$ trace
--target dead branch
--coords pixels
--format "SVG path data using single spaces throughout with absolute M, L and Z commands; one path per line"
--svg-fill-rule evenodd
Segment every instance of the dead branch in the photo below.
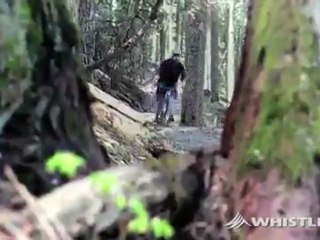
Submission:
M 62 226 L 60 222 L 55 219 L 51 219 L 51 221 L 48 220 L 42 210 L 37 204 L 37 203 L 34 198 L 29 192 L 26 188 L 25 186 L 20 183 L 10 167 L 5 166 L 5 174 L 14 188 L 24 200 L 27 204 L 28 210 L 30 210 L 40 226 L 41 232 L 45 234 L 47 239 L 54 240 L 59 240 L 58 235 L 61 239 L 66 240 L 72 240 L 72 239 L 68 234 L 64 227 Z
M 95 69 L 107 64 L 115 59 L 119 58 L 126 52 L 132 48 L 136 42 L 140 40 L 145 34 L 148 30 L 151 25 L 151 23 L 149 22 L 143 26 L 136 34 L 127 41 L 120 47 L 114 50 L 113 53 L 108 54 L 107 56 L 100 60 L 94 63 L 87 66 L 86 65 L 86 69 L 90 72 L 94 70 Z
M 150 28 L 153 22 L 157 19 L 157 15 L 162 4 L 163 4 L 163 0 L 157 0 L 151 11 L 151 13 L 147 22 L 140 29 L 136 34 L 127 41 L 120 47 L 114 50 L 113 53 L 109 54 L 102 59 L 94 63 L 87 66 L 86 65 L 86 69 L 90 72 L 97 68 L 102 67 L 100 66 L 106 65 L 113 60 L 118 58 L 120 57 L 134 46 L 136 42 L 140 40 Z

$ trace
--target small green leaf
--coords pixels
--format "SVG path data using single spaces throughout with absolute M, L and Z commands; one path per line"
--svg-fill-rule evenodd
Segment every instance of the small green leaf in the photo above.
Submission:
M 116 204 L 119 209 L 122 210 L 126 207 L 127 201 L 127 200 L 124 195 L 121 195 L 117 197 L 116 200 Z
M 115 175 L 103 172 L 96 172 L 91 175 L 91 178 L 94 185 L 98 188 L 104 193 L 106 194 L 110 194 L 112 190 L 118 186 L 119 186 L 119 182 L 117 177 Z
M 130 207 L 135 214 L 139 216 L 148 217 L 148 213 L 143 203 L 140 199 L 136 198 L 132 198 L 129 203 Z
M 80 167 L 84 166 L 85 162 L 85 160 L 81 157 L 71 152 L 64 151 L 61 151 L 57 152 L 51 157 L 47 160 L 46 165 L 46 171 L 50 173 L 52 173 L 59 172 L 59 173 L 67 176 L 68 177 L 73 177 L 76 175 L 77 171 Z
M 172 238 L 174 234 L 174 230 L 173 228 L 167 220 L 161 219 L 157 217 L 154 217 L 151 222 L 151 226 L 153 233 L 156 238 Z
M 153 233 L 156 238 L 161 238 L 162 236 L 161 222 L 160 218 L 156 217 L 157 218 L 153 218 L 151 222 L 151 226 Z
M 129 232 L 130 232 L 138 234 L 143 234 L 147 232 L 149 227 L 149 218 L 147 217 L 138 217 L 129 222 L 128 228 Z
M 175 230 L 174 232 L 174 229 L 167 220 L 163 219 L 165 220 L 162 220 L 162 224 L 163 236 L 165 238 L 172 238 L 174 234 Z

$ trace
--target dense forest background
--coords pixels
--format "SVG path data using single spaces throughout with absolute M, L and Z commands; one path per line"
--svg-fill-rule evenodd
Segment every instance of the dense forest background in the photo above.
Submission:
M 91 71 L 99 69 L 108 75 L 111 79 L 108 86 L 106 82 L 102 83 L 106 91 L 111 92 L 119 87 L 123 81 L 131 81 L 145 86 L 155 81 L 155 71 L 162 60 L 171 57 L 173 52 L 180 52 L 189 76 L 184 99 L 182 112 L 197 110 L 198 119 L 193 122 L 187 119 L 187 125 L 202 125 L 201 118 L 203 114 L 203 95 L 202 90 L 210 90 L 211 104 L 211 108 L 224 109 L 230 103 L 234 86 L 235 73 L 240 63 L 241 48 L 243 44 L 246 19 L 246 1 L 187 1 L 182 0 L 174 1 L 96 1 L 85 0 L 77 2 L 68 0 L 68 5 L 73 14 L 73 18 L 81 34 L 81 44 L 82 62 Z M 138 102 L 130 104 L 141 109 Z M 190 99 L 197 100 L 190 103 Z
M 320 238 L 318 228 L 292 227 L 273 228 L 240 226 L 243 220 L 249 221 L 254 217 L 273 217 L 277 219 L 301 216 L 317 220 L 320 212 L 319 168 L 320 90 L 319 76 L 320 2 L 316 0 L 239 1 L 151 0 L 124 1 L 104 0 L 8 0 L 0 2 L 0 207 L 0 240 L 136 239 L 245 240 L 315 240 Z M 180 120 L 166 126 L 152 125 L 155 75 L 159 63 L 173 52 L 181 52 L 187 71 L 187 80 L 181 95 Z M 232 219 L 235 229 L 228 229 L 226 224 Z

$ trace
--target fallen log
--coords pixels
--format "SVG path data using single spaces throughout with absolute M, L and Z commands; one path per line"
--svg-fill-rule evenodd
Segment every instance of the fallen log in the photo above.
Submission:
M 20 226 L 21 231 L 27 227 L 24 226 L 30 225 L 30 219 L 34 218 L 34 211 L 39 211 L 39 214 L 51 224 L 58 222 L 71 236 L 77 236 L 86 231 L 91 227 L 98 233 L 111 226 L 118 221 L 122 213 L 116 205 L 115 200 L 116 196 L 102 194 L 95 186 L 91 178 L 87 177 L 82 179 L 74 181 L 64 185 L 34 201 L 34 204 L 38 210 L 30 211 L 30 208 L 26 208 L 18 214 L 13 214 L 8 217 L 5 222 L 0 222 L 0 229 L 4 229 L 9 225 Z M 121 167 L 115 167 L 104 171 L 104 173 L 111 174 L 119 179 L 118 191 L 127 197 L 132 197 L 137 196 L 146 204 L 156 204 L 162 201 L 167 195 L 169 191 L 168 181 L 159 173 L 148 170 L 140 166 L 123 166 Z M 30 236 L 37 232 L 44 230 L 38 228 L 39 224 L 33 223 L 34 230 L 29 235 L 27 239 L 36 239 L 38 238 Z M 0 230 L 0 236 L 5 233 Z M 61 238 L 50 238 L 50 240 Z
M 0 239 L 14 240 L 18 233 L 22 239 L 32 239 L 65 240 L 85 234 L 91 231 L 97 235 L 118 226 L 126 232 L 126 223 L 129 219 L 128 211 L 121 211 L 116 205 L 117 194 L 103 194 L 96 188 L 90 177 L 85 178 L 68 183 L 37 199 L 32 197 L 23 185 L 18 182 L 16 178 L 6 174 L 16 192 L 26 201 L 26 206 L 21 210 L 16 211 L 6 208 L 5 215 L 5 221 L 0 221 Z M 156 165 L 147 167 L 141 166 L 119 166 L 103 171 L 112 175 L 118 179 L 117 192 L 123 194 L 126 198 L 137 197 L 145 204 L 151 216 L 163 216 L 169 220 L 176 232 L 174 239 L 197 239 L 185 232 L 186 227 L 193 222 L 210 185 L 208 181 L 214 170 L 212 166 L 212 154 L 202 150 L 192 153 L 166 156 Z M 4 194 L 0 191 L 0 217 L 3 213 L 1 204 Z M 151 239 L 147 236 L 141 239 Z M 8 231 L 8 227 L 15 230 Z
M 109 107 L 119 112 L 123 115 L 135 122 L 142 124 L 144 124 L 144 119 L 142 114 L 136 111 L 124 103 L 101 90 L 93 85 L 89 83 L 89 87 L 90 91 L 94 98 L 102 102 Z

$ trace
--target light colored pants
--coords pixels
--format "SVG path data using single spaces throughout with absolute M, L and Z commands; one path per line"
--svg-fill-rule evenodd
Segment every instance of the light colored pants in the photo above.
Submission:
M 167 100 L 167 104 L 165 101 L 166 104 L 164 105 L 168 104 L 167 107 L 168 116 L 174 115 L 173 114 L 173 99 L 174 101 L 173 94 L 173 90 L 170 90 L 169 95 Z
M 173 107 L 174 89 L 176 88 L 167 88 L 163 86 L 160 84 L 158 87 L 156 94 L 157 99 L 157 103 L 156 120 L 158 120 L 161 113 L 162 112 L 164 112 L 165 115 L 163 116 L 169 116 L 173 115 Z M 167 110 L 167 112 L 164 111 Z

